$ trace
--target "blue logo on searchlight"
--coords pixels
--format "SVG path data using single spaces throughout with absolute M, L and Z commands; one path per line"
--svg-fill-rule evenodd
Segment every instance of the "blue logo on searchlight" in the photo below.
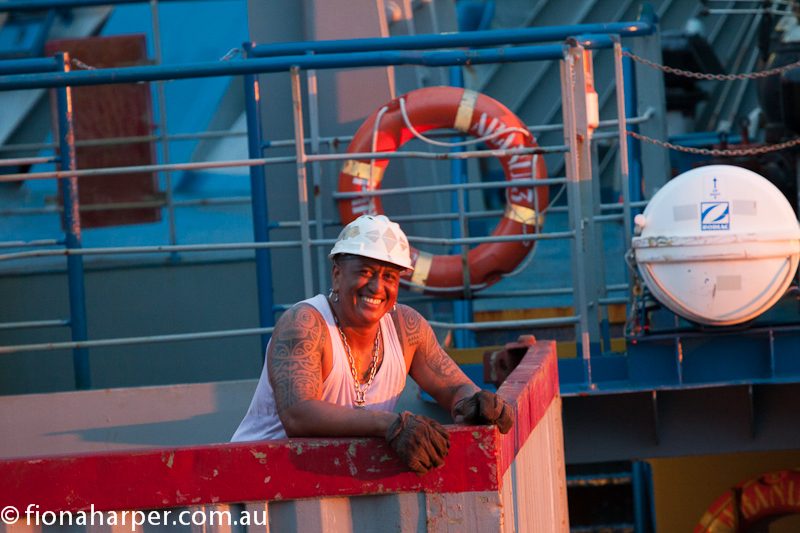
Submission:
M 701 230 L 705 231 L 710 230 L 730 230 L 730 215 L 729 202 L 701 202 Z

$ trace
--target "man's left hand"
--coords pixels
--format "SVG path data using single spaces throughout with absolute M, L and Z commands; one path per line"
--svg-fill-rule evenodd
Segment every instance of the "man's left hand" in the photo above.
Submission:
M 492 424 L 498 427 L 499 431 L 504 434 L 509 432 L 513 424 L 510 405 L 497 395 L 488 391 L 482 390 L 469 397 L 459 400 L 454 406 L 452 410 L 453 419 L 457 422 L 461 422 L 466 424 L 483 425 Z

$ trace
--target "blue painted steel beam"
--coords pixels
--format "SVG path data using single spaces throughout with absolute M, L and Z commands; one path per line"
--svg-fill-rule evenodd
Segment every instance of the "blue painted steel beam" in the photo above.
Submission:
M 77 254 L 67 256 L 67 266 L 71 332 L 72 342 L 87 341 L 87 323 L 84 280 L 83 257 Z M 62 171 L 76 169 L 73 118 L 69 89 L 63 87 L 56 91 L 57 95 L 59 148 L 60 167 Z M 77 177 L 73 176 L 61 180 L 60 189 L 63 201 L 63 219 L 66 248 L 71 249 L 82 248 Z M 89 389 L 91 385 L 91 375 L 89 363 L 89 354 L 87 348 L 74 348 L 73 353 L 73 364 L 77 389 Z M 62 69 L 67 69 L 69 58 L 65 53 L 59 53 L 56 57 Z
M 99 6 L 150 3 L 150 0 L 9 0 L 5 2 L 0 2 L 0 13 L 5 12 L 13 12 L 36 11 L 50 9 L 67 9 L 80 7 Z M 171 1 L 189 1 L 187 0 L 159 0 L 160 3 Z
M 642 20 L 630 22 L 584 24 L 503 30 L 488 30 L 442 34 L 431 34 L 339 40 L 313 41 L 261 44 L 252 50 L 253 57 L 273 57 L 289 55 L 302 55 L 310 52 L 319 54 L 352 52 L 404 50 L 417 50 L 459 47 L 478 48 L 488 46 L 550 42 L 563 40 L 571 36 L 588 34 L 617 35 L 624 37 L 651 35 L 657 26 L 652 18 L 643 18 Z
M 561 59 L 563 55 L 563 45 L 540 45 L 476 50 L 418 51 L 392 51 L 349 53 L 268 58 L 258 58 L 220 62 L 208 62 L 174 65 L 143 66 L 75 71 L 64 73 L 21 74 L 0 79 L 0 90 L 8 90 L 127 83 L 207 77 L 283 72 L 293 67 L 308 69 L 354 68 L 398 65 L 447 66 Z M 612 48 L 612 42 L 610 36 L 586 36 L 579 43 L 587 49 Z
M 267 249 L 256 249 L 255 255 L 257 286 L 257 298 L 259 310 L 259 323 L 262 328 L 274 326 L 274 302 L 271 265 L 271 252 Z M 267 191 L 265 169 L 263 165 L 250 167 L 252 218 L 255 242 L 269 242 L 270 238 L 269 232 L 270 226 L 267 201 Z M 260 115 L 260 91 L 256 75 L 250 73 L 244 77 L 245 103 L 248 137 L 248 157 L 255 159 L 262 158 L 262 137 Z M 261 357 L 265 357 L 269 336 L 261 335 Z M 249 46 L 245 44 L 245 53 L 249 55 Z
M 11 75 L 57 71 L 59 68 L 59 63 L 54 56 L 49 58 L 13 59 L 0 61 L 0 75 Z

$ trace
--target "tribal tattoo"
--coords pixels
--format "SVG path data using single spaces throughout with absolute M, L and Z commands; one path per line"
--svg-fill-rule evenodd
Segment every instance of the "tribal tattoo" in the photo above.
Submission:
M 461 370 L 439 344 L 431 327 L 416 310 L 404 305 L 398 305 L 399 328 L 405 345 L 415 353 L 415 361 L 419 358 L 423 359 L 425 365 L 430 372 L 425 372 L 436 387 L 446 388 L 454 391 L 464 384 L 467 379 Z M 416 367 L 417 363 L 411 365 Z
M 322 384 L 322 357 L 327 337 L 327 328 L 321 316 L 308 305 L 302 304 L 291 308 L 280 318 L 272 336 L 268 359 L 269 378 L 274 392 L 277 407 L 280 412 L 303 400 L 319 398 Z

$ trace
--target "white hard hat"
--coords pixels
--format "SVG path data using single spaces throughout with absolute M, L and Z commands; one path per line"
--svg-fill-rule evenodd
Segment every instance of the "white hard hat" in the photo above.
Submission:
M 392 264 L 404 269 L 413 269 L 407 237 L 398 224 L 389 220 L 385 215 L 362 215 L 344 227 L 329 254 L 331 258 L 338 254 L 351 254 L 371 258 Z

